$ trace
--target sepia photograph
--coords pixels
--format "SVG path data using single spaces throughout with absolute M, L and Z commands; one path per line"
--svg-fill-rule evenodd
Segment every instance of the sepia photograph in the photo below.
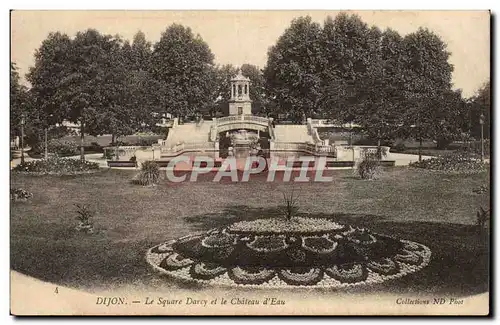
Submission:
M 386 316 L 444 315 L 483 316 L 490 315 L 491 172 L 490 11 L 320 10 L 11 10 L 10 15 L 10 314 L 16 316 L 61 315 L 147 315 Z

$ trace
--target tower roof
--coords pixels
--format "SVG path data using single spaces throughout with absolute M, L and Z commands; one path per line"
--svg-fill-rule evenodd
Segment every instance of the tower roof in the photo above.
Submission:
M 230 80 L 233 81 L 250 81 L 250 79 L 246 77 L 241 74 L 241 70 L 239 70 L 237 75 Z

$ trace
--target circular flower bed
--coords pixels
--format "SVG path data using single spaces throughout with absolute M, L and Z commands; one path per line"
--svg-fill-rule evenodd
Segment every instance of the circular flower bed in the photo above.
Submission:
M 33 175 L 73 175 L 91 173 L 95 172 L 99 170 L 99 164 L 94 162 L 82 161 L 80 159 L 60 158 L 47 158 L 49 159 L 44 159 L 29 161 L 18 165 L 13 168 L 14 172 Z
M 157 270 L 179 280 L 211 285 L 263 287 L 327 287 L 340 288 L 358 285 L 379 283 L 416 272 L 429 264 L 431 253 L 430 249 L 421 244 L 370 232 L 369 230 L 336 223 L 326 219 L 306 218 L 297 217 L 289 221 L 277 219 L 263 219 L 239 222 L 223 228 L 213 229 L 205 233 L 192 235 L 163 243 L 152 248 L 147 253 L 147 261 Z

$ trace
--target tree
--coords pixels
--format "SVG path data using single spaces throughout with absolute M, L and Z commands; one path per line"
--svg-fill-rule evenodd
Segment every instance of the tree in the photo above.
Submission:
M 490 81 L 486 81 L 477 92 L 469 101 L 470 102 L 469 107 L 470 113 L 468 118 L 469 124 L 470 122 L 469 128 L 472 136 L 478 140 L 481 136 L 481 126 L 479 122 L 481 114 L 485 115 L 484 116 L 484 137 L 489 139 L 491 130 L 490 131 L 491 108 L 491 104 Z
M 20 77 L 17 66 L 14 62 L 11 62 L 10 67 L 10 136 L 20 136 L 20 129 L 21 119 L 23 114 L 25 115 L 29 113 L 29 107 L 27 101 L 27 88 L 20 83 Z
M 157 121 L 156 117 L 161 113 L 160 104 L 157 100 L 158 83 L 153 77 L 151 70 L 152 47 L 151 43 L 146 40 L 144 33 L 140 31 L 134 36 L 132 44 L 126 41 L 122 49 L 123 59 L 127 70 L 124 82 L 124 86 L 127 90 L 123 97 L 123 107 L 127 114 L 120 114 L 112 115 L 116 125 L 113 129 L 112 136 L 112 142 L 114 143 L 117 137 L 145 129 L 149 130 L 153 129 Z
M 71 40 L 68 35 L 57 32 L 49 34 L 47 38 L 43 41 L 40 47 L 35 53 L 35 65 L 30 68 L 26 78 L 30 82 L 31 86 L 30 92 L 35 102 L 38 120 L 43 123 L 45 128 L 61 123 L 66 119 L 66 112 L 61 102 L 60 91 L 61 93 L 60 84 L 71 72 L 69 62 L 69 55 L 71 51 Z
M 369 97 L 368 91 L 373 87 L 375 69 L 379 67 L 379 55 L 378 51 L 380 35 L 379 29 L 370 29 L 367 24 L 363 22 L 359 16 L 341 13 L 334 18 L 328 17 L 325 21 L 322 34 L 322 49 L 326 64 L 321 72 L 322 86 L 322 93 L 321 110 L 324 116 L 345 122 L 353 122 L 368 103 Z
M 123 59 L 121 48 L 122 41 L 117 37 L 100 34 L 97 30 L 90 29 L 77 34 L 73 41 L 66 35 L 52 32 L 35 54 L 35 66 L 30 71 L 28 78 L 32 85 L 37 107 L 43 112 L 45 117 L 51 117 L 53 122 L 71 121 L 80 125 L 81 143 L 81 159 L 84 160 L 84 134 L 99 135 L 113 128 L 120 127 L 113 124 L 113 117 L 120 116 L 127 116 L 124 110 L 123 100 L 126 90 L 124 86 L 127 68 Z
M 165 111 L 181 117 L 190 116 L 207 109 L 213 102 L 216 93 L 215 72 L 213 63 L 214 57 L 209 47 L 199 35 L 194 35 L 190 28 L 177 24 L 173 24 L 164 31 L 159 41 L 154 46 L 151 69 L 153 76 L 159 83 L 158 102 L 162 103 Z
M 321 48 L 321 26 L 313 22 L 308 16 L 294 19 L 291 24 L 279 38 L 276 44 L 269 49 L 268 54 L 267 66 L 264 70 L 264 76 L 270 95 L 287 114 L 296 122 L 300 122 L 305 116 L 309 116 L 319 109 L 319 103 L 321 96 L 321 80 L 320 73 L 324 66 L 324 58 Z
M 252 111 L 259 113 L 264 114 L 268 113 L 267 108 L 268 104 L 267 102 L 268 100 L 266 95 L 265 82 L 263 74 L 261 70 L 257 66 L 249 64 L 243 64 L 240 69 L 241 69 L 241 73 L 251 81 L 249 95 L 252 101 Z
M 208 109 L 209 114 L 214 118 L 218 112 L 228 112 L 229 108 L 228 102 L 231 96 L 230 85 L 230 81 L 238 72 L 237 68 L 230 64 L 215 67 L 216 83 L 216 90 L 214 103 Z
M 404 85 L 402 81 L 404 78 L 404 69 L 403 64 L 405 59 L 404 55 L 403 40 L 401 36 L 394 30 L 388 29 L 381 34 L 377 29 L 372 28 L 370 31 L 371 40 L 369 48 L 371 52 L 370 59 L 370 63 L 366 70 L 365 78 L 360 82 L 360 86 L 364 88 L 363 92 L 365 96 L 359 95 L 360 98 L 364 99 L 355 115 L 355 121 L 363 127 L 365 133 L 377 141 L 379 148 L 383 140 L 392 140 L 397 136 L 403 117 L 404 112 L 406 108 L 403 95 Z
M 405 50 L 404 77 L 405 90 L 403 91 L 408 108 L 403 119 L 403 124 L 406 136 L 413 137 L 419 140 L 419 160 L 421 160 L 421 154 L 422 140 L 425 138 L 435 138 L 439 130 L 434 119 L 436 106 L 439 104 L 439 99 L 451 90 L 451 74 L 454 68 L 448 61 L 450 54 L 446 49 L 446 45 L 438 36 L 427 29 L 419 28 L 416 32 L 406 35 L 403 41 Z

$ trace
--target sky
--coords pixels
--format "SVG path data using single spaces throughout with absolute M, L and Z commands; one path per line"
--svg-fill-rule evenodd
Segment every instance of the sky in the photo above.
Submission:
M 121 36 L 126 39 L 132 39 L 135 33 L 140 30 L 145 33 L 147 39 L 153 43 L 159 40 L 162 32 L 173 23 L 179 23 L 189 27 L 207 42 L 215 56 L 216 64 L 231 64 L 239 66 L 247 62 L 264 68 L 267 60 L 267 51 L 290 24 L 292 18 L 308 15 L 315 21 L 322 24 L 328 15 L 334 17 L 339 11 L 217 11 L 212 11 L 13 11 L 11 15 L 11 61 L 16 62 L 23 76 L 34 63 L 33 54 L 50 32 L 59 31 L 73 36 L 78 32 L 92 27 L 103 33 Z M 447 45 L 447 50 L 451 52 L 450 63 L 454 65 L 453 80 L 454 89 L 461 88 L 465 97 L 471 97 L 490 77 L 490 23 L 488 11 L 347 11 L 359 15 L 366 24 L 377 26 L 382 29 L 391 28 L 403 35 L 416 31 L 420 27 L 427 27 L 439 36 Z

